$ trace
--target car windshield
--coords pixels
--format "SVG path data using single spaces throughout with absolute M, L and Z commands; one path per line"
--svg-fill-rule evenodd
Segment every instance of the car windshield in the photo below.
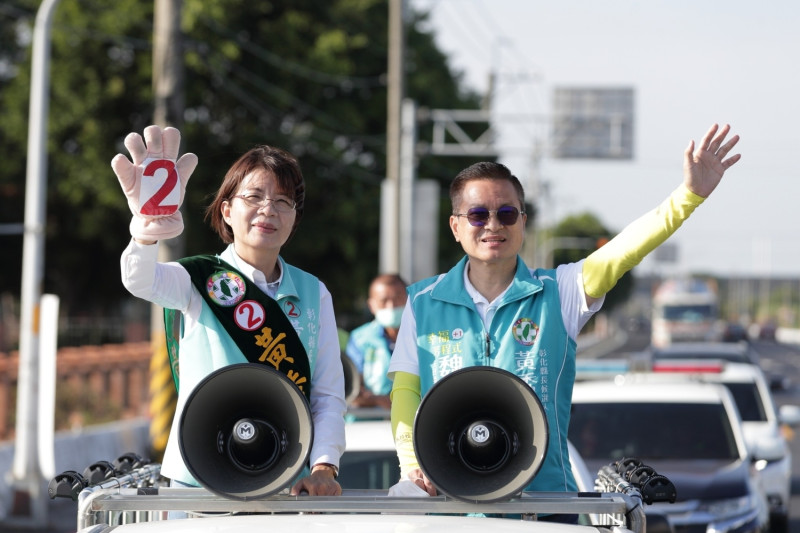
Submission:
M 696 304 L 698 305 L 677 305 L 665 306 L 663 309 L 663 317 L 667 320 L 692 322 L 696 322 L 713 319 L 715 315 L 714 307 L 711 305 Z
M 346 451 L 342 456 L 340 462 L 340 472 L 338 480 L 343 489 L 388 489 L 399 480 L 400 473 L 397 453 L 393 450 L 379 451 Z
M 766 412 L 760 396 L 759 392 L 755 383 L 724 383 L 732 394 L 740 414 L 742 420 L 748 422 L 763 422 L 767 421 Z
M 643 459 L 670 459 L 685 460 L 700 459 L 735 460 L 740 457 L 725 408 L 719 404 L 611 403 L 574 403 L 569 430 L 569 438 L 585 460 L 596 459 L 615 461 L 625 457 L 637 457 Z

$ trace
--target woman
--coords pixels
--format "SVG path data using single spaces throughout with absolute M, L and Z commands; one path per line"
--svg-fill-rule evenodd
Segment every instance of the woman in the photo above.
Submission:
M 124 140 L 133 162 L 120 153 L 111 161 L 134 214 L 131 224 L 132 239 L 121 258 L 122 281 L 127 289 L 136 296 L 181 314 L 183 324 L 179 342 L 180 358 L 177 407 L 162 466 L 162 473 L 176 484 L 197 485 L 183 461 L 178 446 L 178 423 L 185 403 L 194 386 L 210 373 L 226 365 L 251 361 L 270 364 L 295 382 L 309 400 L 315 436 L 310 455 L 310 474 L 296 481 L 290 494 L 339 495 L 342 489 L 335 479 L 344 445 L 344 380 L 331 295 L 323 283 L 313 276 L 284 262 L 279 253 L 296 229 L 303 214 L 305 185 L 297 160 L 288 152 L 269 146 L 258 146 L 245 153 L 231 166 L 205 215 L 228 248 L 216 256 L 198 256 L 167 263 L 157 263 L 158 241 L 181 234 L 183 226 L 179 209 L 185 186 L 198 160 L 192 153 L 177 159 L 180 137 L 177 129 L 151 126 L 145 129 L 143 138 L 132 132 Z M 289 349 L 272 341 L 283 338 Z M 269 309 L 280 309 L 283 313 L 272 313 Z

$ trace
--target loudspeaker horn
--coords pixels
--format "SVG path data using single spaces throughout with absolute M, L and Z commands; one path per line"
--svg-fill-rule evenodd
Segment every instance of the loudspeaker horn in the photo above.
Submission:
M 438 381 L 422 399 L 414 421 L 413 440 L 417 458 L 422 470 L 440 492 L 456 499 L 468 502 L 494 502 L 506 500 L 520 494 L 535 476 L 544 460 L 549 440 L 549 429 L 544 409 L 531 387 L 510 372 L 492 367 L 469 367 L 452 372 Z
M 342 352 L 341 357 L 344 374 L 345 398 L 347 405 L 350 405 L 353 400 L 358 397 L 361 385 L 361 376 L 355 364 L 346 353 Z
M 179 448 L 188 470 L 201 485 L 220 496 L 238 500 L 248 500 L 260 498 L 276 493 L 290 485 L 301 473 L 307 461 L 313 439 L 313 427 L 309 406 L 303 393 L 284 375 L 265 365 L 253 363 L 242 363 L 224 367 L 210 374 L 198 384 L 187 399 L 179 425 Z

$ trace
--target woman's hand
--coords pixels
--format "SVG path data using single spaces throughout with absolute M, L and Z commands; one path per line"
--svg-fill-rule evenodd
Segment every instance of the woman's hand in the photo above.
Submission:
M 197 155 L 190 153 L 184 154 L 179 160 L 180 131 L 170 127 L 162 129 L 157 126 L 148 126 L 144 131 L 144 141 L 138 133 L 130 133 L 125 139 L 124 143 L 131 155 L 132 162 L 122 154 L 118 154 L 112 159 L 111 166 L 117 177 L 127 198 L 133 217 L 130 227 L 131 235 L 140 242 L 149 243 L 178 236 L 183 232 L 183 221 L 179 209 L 184 197 L 185 187 L 198 162 Z
M 335 478 L 335 472 L 334 468 L 328 465 L 314 465 L 310 475 L 298 480 L 291 489 L 290 495 L 300 495 L 302 492 L 312 496 L 337 496 L 341 495 L 342 491 L 341 487 Z

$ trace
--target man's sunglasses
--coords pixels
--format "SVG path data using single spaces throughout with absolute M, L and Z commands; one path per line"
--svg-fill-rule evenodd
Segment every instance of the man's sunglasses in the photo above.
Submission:
M 466 213 L 458 214 L 458 213 L 453 214 L 458 217 L 466 216 L 470 225 L 477 227 L 482 227 L 486 225 L 491 215 L 495 214 L 500 224 L 507 226 L 511 226 L 515 224 L 520 214 L 519 209 L 513 206 L 503 206 L 496 210 L 490 210 L 484 207 L 477 207 L 469 209 Z

